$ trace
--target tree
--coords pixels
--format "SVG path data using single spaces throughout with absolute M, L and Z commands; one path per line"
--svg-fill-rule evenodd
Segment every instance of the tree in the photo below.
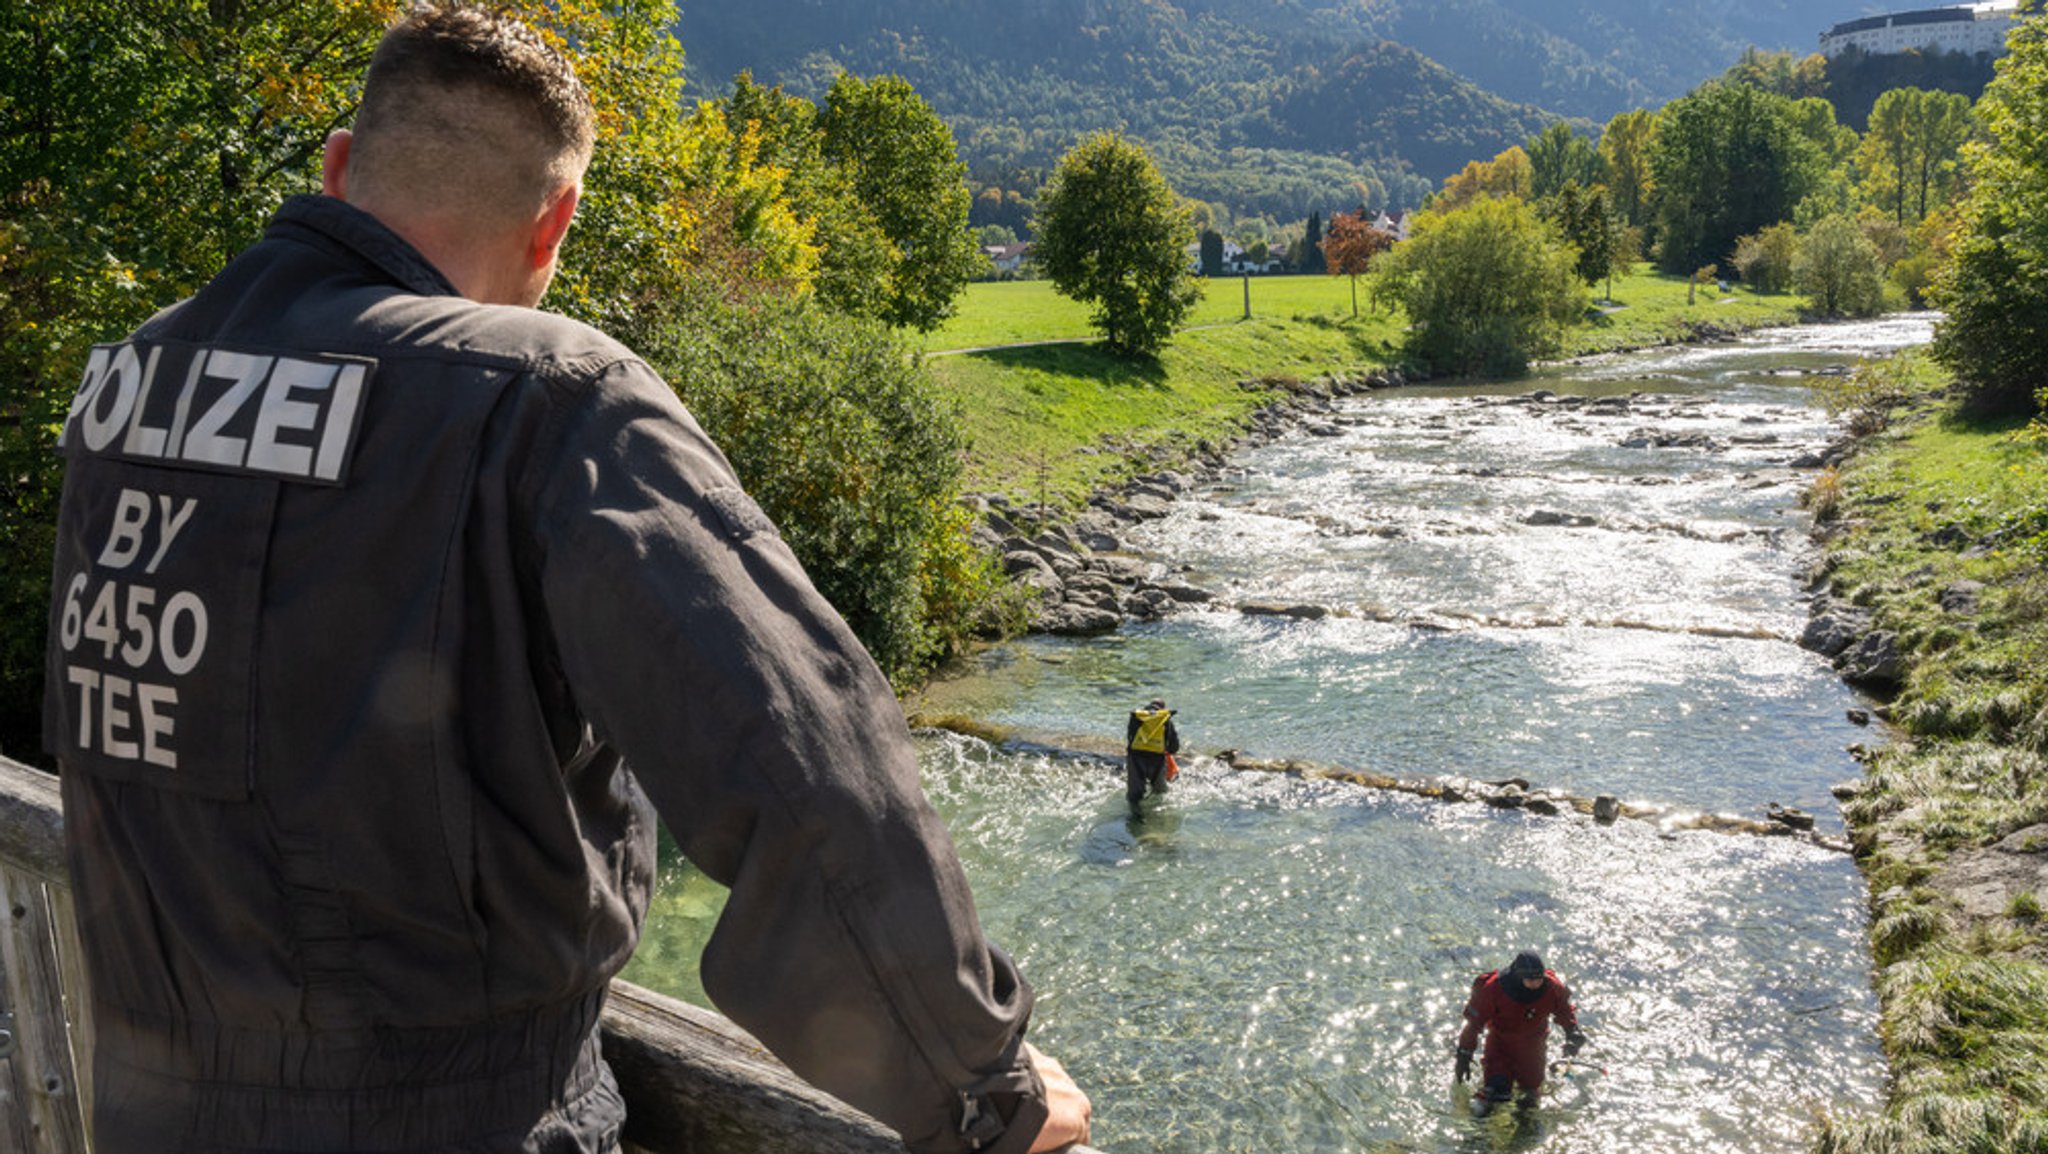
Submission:
M 1970 102 L 1959 94 L 1899 88 L 1879 96 L 1872 110 L 1868 130 L 1855 157 L 1864 179 L 1859 190 L 1864 201 L 1886 211 L 1901 226 L 1913 226 L 1959 191 L 1961 150 L 1972 130 Z
M 1525 201 L 1487 198 L 1446 213 L 1427 211 L 1415 216 L 1410 238 L 1373 263 L 1375 288 L 1401 304 L 1412 322 L 1407 352 L 1434 373 L 1510 375 L 1525 371 L 1529 359 L 1557 349 L 1566 327 L 1583 316 L 1589 297 L 1573 266 L 1573 253 Z
M 2008 50 L 1977 108 L 1989 142 L 1966 149 L 1966 167 L 1972 185 L 1954 241 L 1952 259 L 1936 280 L 1933 300 L 1946 316 L 1937 326 L 1933 352 L 1958 377 L 1968 410 L 1994 414 L 2026 414 L 2044 407 L 2039 392 L 2048 377 L 2048 20 L 2030 19 L 2018 22 L 2008 37 Z
M 1202 229 L 1199 236 L 1199 256 L 1202 275 L 1209 277 L 1219 277 L 1223 274 L 1224 249 L 1224 237 L 1212 229 Z
M 1358 316 L 1357 293 L 1357 278 L 1368 271 L 1374 258 L 1391 247 L 1394 239 L 1385 232 L 1374 227 L 1362 211 L 1350 214 L 1338 213 L 1333 215 L 1328 235 L 1322 242 L 1320 255 L 1327 270 L 1331 275 L 1343 275 L 1350 278 L 1353 317 Z
M 1591 142 L 1575 133 L 1567 122 L 1557 120 L 1524 147 L 1530 164 L 1530 198 L 1539 201 L 1555 196 L 1569 183 L 1587 189 L 1601 180 L 1599 152 Z
M 1635 110 L 1613 116 L 1602 132 L 1598 146 L 1607 185 L 1610 191 L 1615 212 L 1628 226 L 1639 227 L 1647 223 L 1649 199 L 1653 186 L 1650 159 L 1658 118 L 1655 111 Z
M 982 263 L 967 223 L 971 199 L 952 133 L 906 80 L 891 75 L 868 81 L 843 72 L 831 85 L 818 120 L 824 154 L 852 174 L 853 190 L 893 247 L 884 296 L 876 316 L 892 324 L 930 331 L 951 314 L 954 300 Z
M 643 348 L 731 460 L 747 490 L 769 514 L 813 581 L 892 679 L 919 671 L 971 629 L 976 610 L 996 586 L 992 575 L 969 569 L 954 573 L 949 562 L 967 528 L 946 513 L 955 506 L 965 450 L 956 407 L 942 397 L 909 346 L 878 321 L 835 313 L 802 298 L 764 297 L 745 302 L 702 301 Z M 940 603 L 950 606 L 942 618 L 931 611 Z
M 1837 214 L 1821 220 L 1799 243 L 1794 264 L 1794 279 L 1798 288 L 1808 295 L 1811 309 L 1822 316 L 1872 316 L 1884 310 L 1882 271 L 1878 251 L 1852 217 Z
M 1732 262 L 1740 278 L 1757 292 L 1773 294 L 1784 292 L 1792 286 L 1799 239 L 1791 223 L 1780 222 L 1738 239 Z
M 1087 137 L 1064 156 L 1040 196 L 1035 257 L 1059 293 L 1093 307 L 1092 319 L 1113 354 L 1145 357 L 1157 353 L 1199 295 L 1186 266 L 1184 249 L 1191 226 L 1188 211 L 1178 206 L 1170 187 L 1141 147 L 1109 132 Z
M 1792 216 L 1794 207 L 1819 184 L 1826 163 L 1814 143 L 1797 129 L 1790 100 L 1749 86 L 1710 83 L 1666 106 L 1661 112 L 1651 162 L 1654 185 L 1653 210 L 1658 232 L 1658 262 L 1667 271 L 1684 272 L 1729 258 L 1738 237 Z
M 1567 182 L 1555 198 L 1551 217 L 1563 237 L 1576 251 L 1574 268 L 1584 283 L 1592 285 L 1610 277 L 1622 249 L 1618 226 L 1609 214 L 1605 188 L 1598 186 L 1583 191 L 1576 182 Z
M 1319 213 L 1312 211 L 1307 222 L 1301 250 L 1301 259 L 1296 262 L 1300 272 L 1313 274 L 1325 271 L 1325 259 L 1322 246 L 1324 227 Z
M 1533 196 L 1533 169 L 1528 154 L 1518 145 L 1497 154 L 1491 161 L 1471 161 L 1458 173 L 1446 179 L 1441 190 L 1430 198 L 1427 206 L 1441 213 L 1469 204 L 1482 197 L 1512 197 L 1527 200 Z

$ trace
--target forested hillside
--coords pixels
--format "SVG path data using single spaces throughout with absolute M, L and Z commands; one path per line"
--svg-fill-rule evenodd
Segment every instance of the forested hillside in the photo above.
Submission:
M 1724 70 L 1749 45 L 1810 51 L 1822 29 L 1870 7 L 1858 0 L 1728 0 L 1710 6 L 1672 0 L 1046 0 L 881 0 L 856 6 L 829 0 L 754 0 L 746 5 L 680 0 L 678 30 L 696 96 L 718 96 L 742 68 L 762 81 L 815 97 L 838 71 L 901 74 L 951 123 L 977 182 L 1027 190 L 1083 132 L 1116 127 L 1142 138 L 1178 191 L 1239 213 L 1287 219 L 1360 202 L 1411 207 L 1449 172 L 1524 139 L 1557 114 L 1598 122 L 1627 108 L 1655 106 Z

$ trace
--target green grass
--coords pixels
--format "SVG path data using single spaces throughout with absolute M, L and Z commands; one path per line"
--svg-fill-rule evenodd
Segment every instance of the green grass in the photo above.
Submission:
M 1873 948 L 1880 970 L 1883 1036 L 1895 1083 L 1885 1112 L 1874 1119 L 1830 1120 L 1817 1147 L 1826 1154 L 1903 1154 L 1925 1150 L 2013 1152 L 2048 1149 L 2048 948 L 2039 893 L 2029 887 L 2010 894 L 1998 914 L 1971 918 L 1934 883 L 1943 861 L 2048 823 L 2048 439 L 2018 421 L 1970 422 L 1923 396 L 1918 408 L 1869 441 L 1840 473 L 1835 535 L 1827 550 L 1834 593 L 1871 608 L 1878 626 L 1899 633 L 1907 665 L 1905 686 L 1887 711 L 1901 732 L 1873 758 L 1865 793 L 1845 806 L 1874 899 Z M 1984 584 L 1975 610 L 1960 612 L 1940 604 L 1941 591 L 1964 579 Z M 2048 849 L 2048 837 L 2036 833 L 2021 851 Z
M 1397 364 L 1406 323 L 1396 314 L 1373 311 L 1361 283 L 1358 316 L 1353 317 L 1349 278 L 1324 276 L 1251 277 L 1251 319 L 1244 319 L 1244 280 L 1211 280 L 1187 324 L 1154 362 L 1131 362 L 1107 356 L 1097 347 L 1085 308 L 1057 295 L 1044 280 L 971 284 L 955 317 L 924 340 L 940 387 L 962 401 L 972 446 L 967 484 L 969 490 L 1002 492 L 1018 500 L 1073 506 L 1091 490 L 1206 441 L 1215 443 L 1242 429 L 1246 414 L 1275 398 L 1275 391 L 1241 389 L 1239 381 L 1299 382 L 1327 376 L 1360 374 Z M 1798 298 L 1737 292 L 1722 296 L 1707 285 L 1688 306 L 1686 281 L 1639 269 L 1615 282 L 1613 312 L 1594 312 L 1570 337 L 1570 356 L 1696 339 L 1707 325 L 1734 330 L 1796 320 Z

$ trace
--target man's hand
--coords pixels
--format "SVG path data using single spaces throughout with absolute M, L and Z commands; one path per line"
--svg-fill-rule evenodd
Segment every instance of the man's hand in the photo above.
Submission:
M 1454 1082 L 1463 1083 L 1469 1078 L 1474 1054 L 1472 1049 L 1460 1047 L 1457 1051 L 1454 1067 Z
M 1044 1154 L 1088 1142 L 1093 1105 L 1059 1061 L 1041 1053 L 1026 1042 L 1025 1048 L 1045 1088 L 1049 1116 L 1030 1149 L 1030 1154 Z
M 1562 1051 L 1565 1058 L 1569 1059 L 1573 1057 L 1583 1048 L 1587 1040 L 1586 1034 L 1581 1030 L 1575 1028 L 1567 1032 L 1566 1041 Z

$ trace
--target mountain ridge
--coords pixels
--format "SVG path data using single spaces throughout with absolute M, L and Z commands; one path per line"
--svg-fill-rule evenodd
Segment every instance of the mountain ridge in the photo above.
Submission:
M 816 99 L 838 71 L 903 75 L 951 126 L 977 183 L 1033 188 L 1067 148 L 1089 131 L 1121 131 L 1145 143 L 1179 191 L 1237 214 L 1287 219 L 1362 202 L 1411 207 L 1449 172 L 1523 141 L 1560 116 L 1591 126 L 1629 108 L 1657 106 L 1728 68 L 1747 46 L 1808 51 L 1831 23 L 1873 10 L 1859 0 L 1724 0 L 1706 5 L 1675 0 L 1237 0 L 876 0 L 856 6 L 824 0 L 753 0 L 744 6 L 681 0 L 676 26 L 694 95 L 722 96 L 738 71 Z

